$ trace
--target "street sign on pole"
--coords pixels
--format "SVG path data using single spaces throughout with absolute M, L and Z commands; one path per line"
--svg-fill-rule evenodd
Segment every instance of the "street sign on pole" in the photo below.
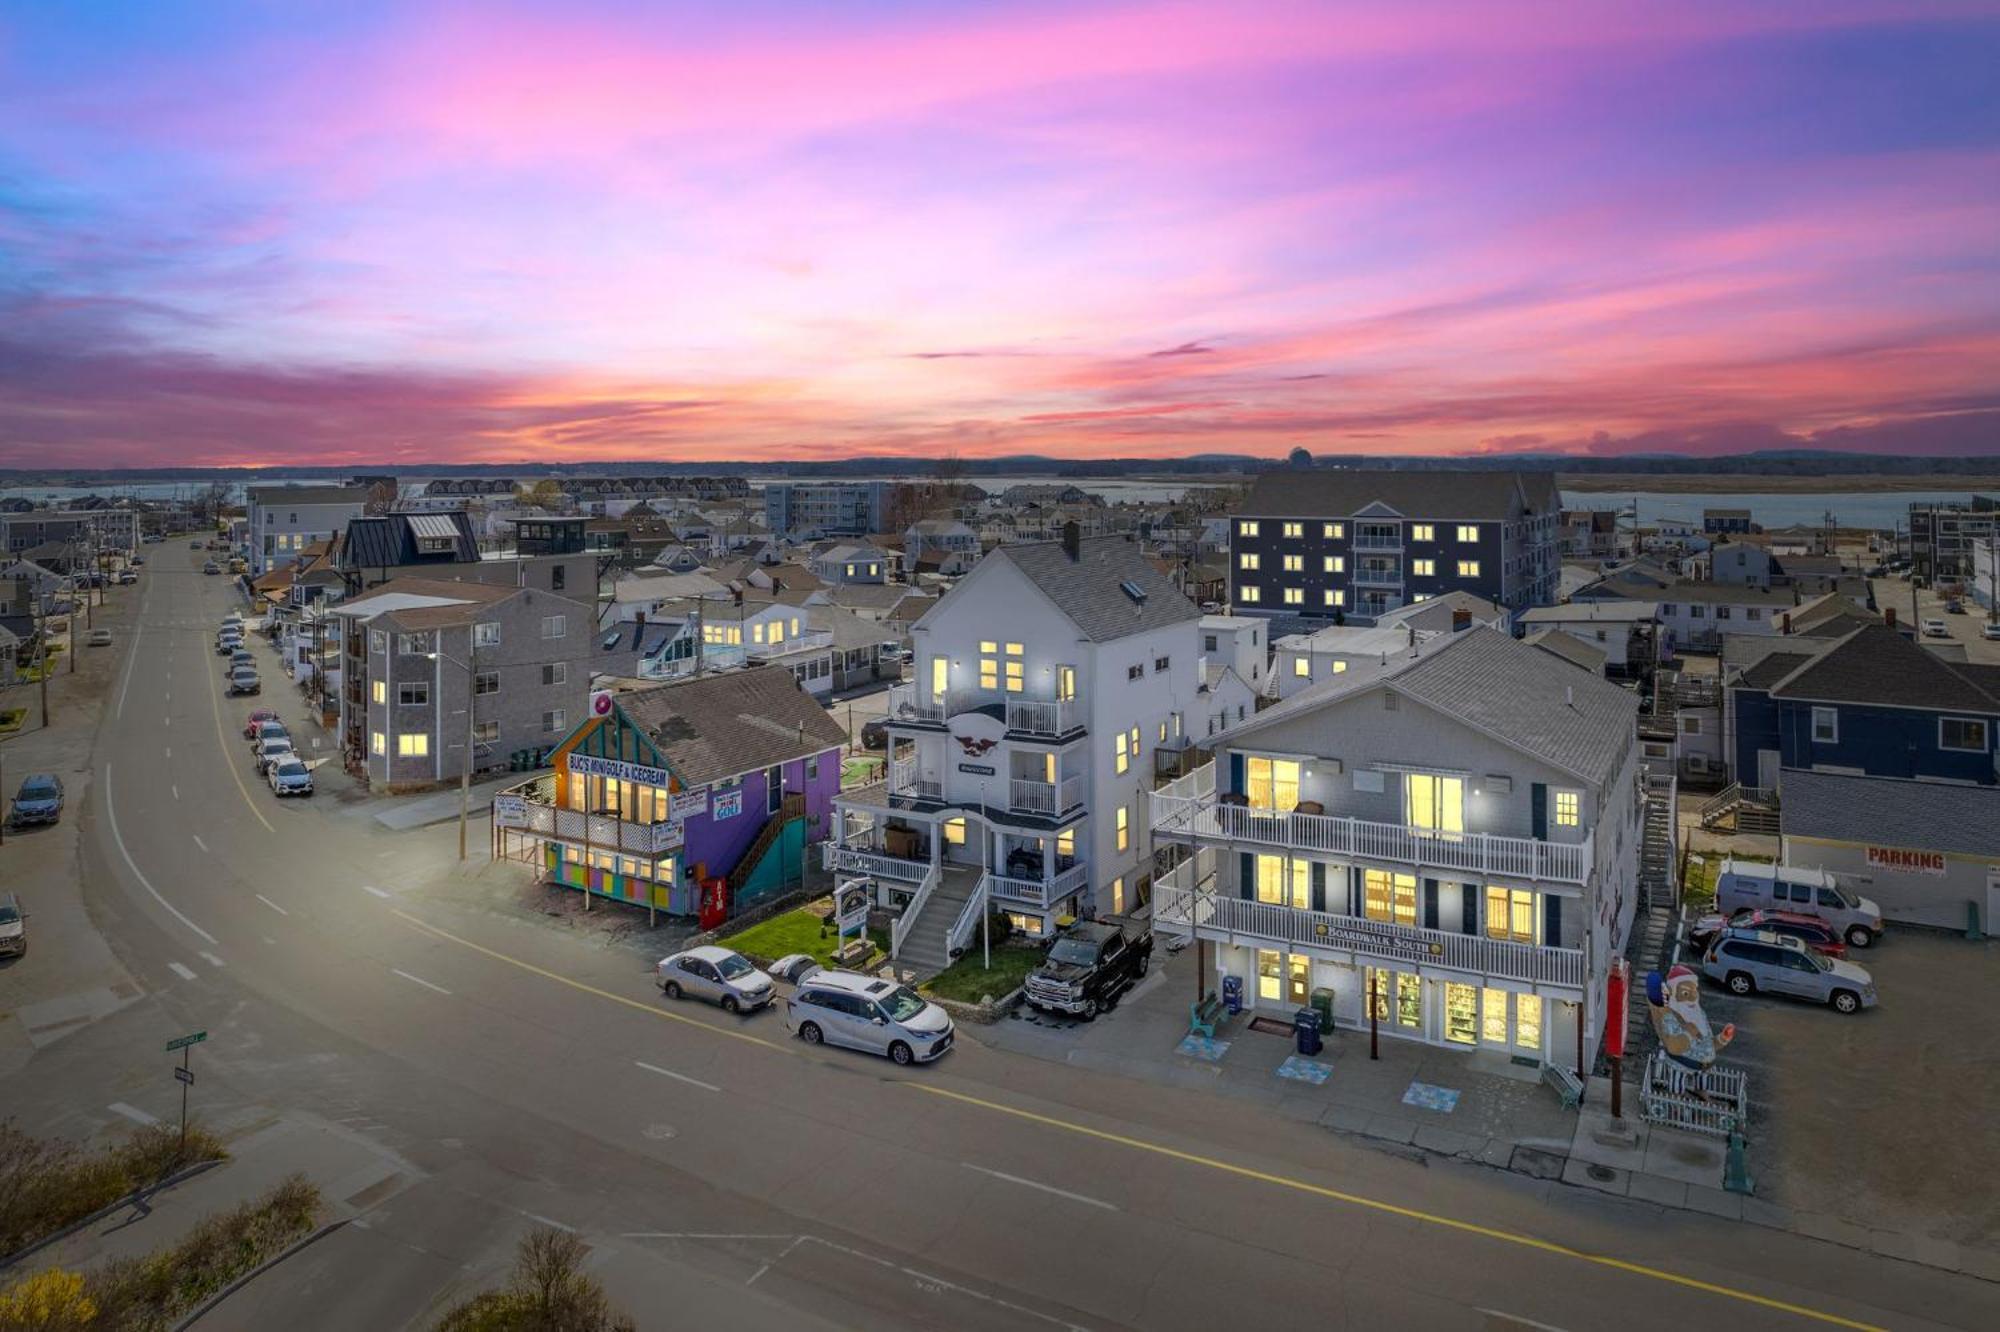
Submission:
M 178 1082 L 189 1085 L 193 1084 L 195 1080 L 194 1076 L 190 1069 L 184 1068 L 177 1068 L 173 1071 Z
M 179 1037 L 167 1043 L 165 1049 L 169 1052 L 204 1042 L 208 1034 L 203 1030 Z

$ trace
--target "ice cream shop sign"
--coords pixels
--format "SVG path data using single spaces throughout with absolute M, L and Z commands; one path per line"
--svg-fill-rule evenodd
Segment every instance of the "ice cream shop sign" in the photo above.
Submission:
M 1871 845 L 1866 848 L 1867 863 L 1870 869 L 1897 873 L 1942 876 L 1947 872 L 1946 858 L 1943 853 Z

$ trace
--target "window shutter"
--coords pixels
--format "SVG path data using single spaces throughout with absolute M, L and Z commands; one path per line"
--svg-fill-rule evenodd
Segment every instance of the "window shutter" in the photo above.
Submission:
M 1543 937 L 1543 946 L 1556 947 L 1561 946 L 1561 909 L 1562 899 L 1556 894 L 1544 894 L 1545 914 Z
M 1439 926 L 1439 900 L 1438 881 L 1426 878 L 1421 883 L 1421 921 L 1424 928 L 1436 930 Z
M 1229 765 L 1230 783 L 1229 793 L 1242 794 L 1246 785 L 1244 755 L 1238 752 L 1231 752 Z
M 1312 862 L 1310 869 L 1310 902 L 1312 911 L 1326 912 L 1326 866 L 1319 862 Z
M 1471 883 L 1460 883 L 1461 903 L 1461 933 L 1468 935 L 1476 935 L 1479 929 L 1478 914 L 1479 886 Z
M 1358 867 L 1349 867 L 1346 872 L 1348 905 L 1347 914 L 1358 917 L 1364 915 L 1363 906 L 1363 871 Z
M 1546 784 L 1538 782 L 1531 785 L 1531 836 L 1537 839 L 1546 840 L 1548 831 L 1548 792 Z
M 1255 893 L 1256 871 L 1255 858 L 1252 853 L 1244 852 L 1239 854 L 1239 897 L 1245 900 L 1253 900 Z

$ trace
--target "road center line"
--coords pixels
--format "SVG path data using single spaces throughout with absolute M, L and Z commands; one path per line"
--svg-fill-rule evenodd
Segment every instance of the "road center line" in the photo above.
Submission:
M 113 795 L 113 765 L 108 762 L 105 766 L 104 780 L 107 821 L 120 854 L 133 875 L 152 897 L 178 921 L 211 945 L 218 945 L 216 938 L 201 928 L 164 898 L 141 871 L 128 850 L 118 826 Z
M 177 784 L 171 784 L 170 787 L 173 798 L 177 800 L 180 798 L 179 796 Z
M 1862 1332 L 1888 1332 L 1879 1326 L 1789 1302 L 1529 1235 L 1353 1194 L 1312 1183 L 946 1089 L 921 1080 L 898 1080 L 897 1084 L 919 1092 L 1254 1181 L 1602 1267 Z
M 269 898 L 261 894 L 255 894 L 258 900 L 281 915 L 290 915 L 287 910 Z
M 393 974 L 443 995 L 450 996 L 452 992 L 440 986 L 400 969 L 391 969 Z
M 199 955 L 206 961 L 217 968 L 225 966 L 224 960 L 212 952 L 204 951 Z
M 197 974 L 190 968 L 181 963 L 176 961 L 168 963 L 169 969 L 182 979 L 190 981 L 198 979 Z
M 980 1166 L 969 1162 L 960 1162 L 964 1168 L 1007 1182 L 1052 1194 L 1070 1200 L 1103 1209 L 1115 1211 L 1120 1210 L 1114 1204 L 1059 1188 L 1033 1180 Z
M 635 1061 L 636 1067 L 712 1092 L 721 1092 L 721 1087 L 642 1061 Z

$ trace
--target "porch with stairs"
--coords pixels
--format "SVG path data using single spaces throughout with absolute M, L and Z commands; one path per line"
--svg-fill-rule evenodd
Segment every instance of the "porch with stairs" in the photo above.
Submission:
M 978 891 L 983 872 L 978 865 L 942 865 L 936 888 L 912 906 L 918 915 L 905 927 L 894 963 L 898 971 L 912 971 L 922 980 L 943 971 L 950 963 L 946 939 L 968 902 Z
M 1780 827 L 1779 800 L 1775 789 L 1749 786 L 1733 783 L 1703 803 L 1700 814 L 1701 827 L 1708 830 L 1723 830 L 1739 834 L 1779 835 Z

